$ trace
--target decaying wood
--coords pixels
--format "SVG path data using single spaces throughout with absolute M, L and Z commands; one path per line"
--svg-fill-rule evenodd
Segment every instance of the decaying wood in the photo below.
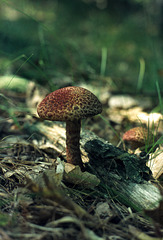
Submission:
M 117 199 L 128 206 L 129 206 L 136 210 L 151 209 L 157 207 L 161 198 L 160 190 L 154 185 L 149 182 L 150 175 L 150 171 L 143 160 L 139 159 L 134 155 L 129 154 L 126 152 L 110 144 L 97 136 L 91 132 L 87 131 L 82 131 L 81 136 L 81 145 L 82 157 L 86 162 L 86 170 L 91 172 L 99 178 L 101 182 L 100 186 L 98 186 L 106 198 L 111 196 L 113 199 Z M 43 135 L 53 143 L 57 152 L 65 158 L 66 141 L 65 143 L 65 129 L 64 125 L 55 123 L 48 124 L 47 126 L 45 122 L 36 123 L 36 127 L 42 135 Z

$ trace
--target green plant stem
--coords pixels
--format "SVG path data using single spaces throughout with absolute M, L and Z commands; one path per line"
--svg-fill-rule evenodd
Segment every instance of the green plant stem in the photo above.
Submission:
M 102 49 L 101 64 L 100 75 L 103 76 L 105 75 L 106 70 L 107 56 L 107 49 L 108 48 L 104 47 Z
M 144 77 L 145 69 L 145 62 L 143 58 L 140 58 L 139 62 L 140 64 L 139 76 L 138 76 L 137 91 L 139 92 L 142 88 L 143 81 Z
M 159 100 L 160 110 L 163 115 L 163 105 L 162 101 L 160 88 L 159 85 L 158 80 L 156 80 L 156 86 Z

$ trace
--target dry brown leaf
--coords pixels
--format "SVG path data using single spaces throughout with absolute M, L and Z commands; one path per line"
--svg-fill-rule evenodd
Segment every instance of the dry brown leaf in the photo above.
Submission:
M 65 166 L 65 170 L 64 177 L 67 182 L 72 183 L 76 185 L 79 185 L 86 188 L 93 188 L 98 185 L 99 185 L 100 181 L 96 176 L 88 172 L 82 172 L 79 166 L 71 165 L 73 164 L 66 163 Z
M 134 106 L 137 106 L 138 104 L 138 102 L 136 98 L 128 95 L 113 95 L 115 96 L 111 96 L 108 103 L 109 107 L 114 108 L 124 109 L 128 109 Z
M 147 166 L 149 167 L 152 172 L 153 178 L 157 179 L 161 177 L 163 174 L 163 152 L 156 151 L 155 153 L 150 155 L 150 158 L 148 162 L 147 161 Z
M 141 124 L 145 124 L 150 127 L 153 127 L 153 125 L 157 127 L 157 126 L 162 124 L 163 115 L 159 113 L 151 113 L 149 114 L 143 111 L 141 107 L 135 107 L 128 110 L 120 110 L 121 117 L 122 116 L 126 117 L 130 120 L 129 121 Z
M 45 184 L 44 175 L 48 176 L 47 177 L 49 182 L 55 186 L 57 187 L 61 186 L 61 183 L 63 179 L 64 165 L 65 164 L 58 159 L 58 163 L 55 169 L 55 167 L 54 167 L 51 169 L 44 170 L 44 171 L 37 175 L 37 176 L 34 180 L 34 182 L 37 182 L 41 187 L 45 187 Z

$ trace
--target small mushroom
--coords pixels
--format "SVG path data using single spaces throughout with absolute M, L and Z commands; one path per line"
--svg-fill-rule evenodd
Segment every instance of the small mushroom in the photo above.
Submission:
M 80 139 L 81 119 L 82 119 L 96 115 L 102 112 L 102 105 L 96 96 L 88 90 L 81 87 L 77 87 L 71 86 L 73 87 L 67 87 L 59 89 L 51 93 L 43 99 L 41 103 L 38 105 L 37 110 L 39 117 L 42 119 L 53 121 L 62 121 L 66 122 L 66 156 L 67 162 L 75 165 L 79 165 L 83 171 L 83 164 L 81 159 L 80 146 L 79 141 L 80 143 Z
M 133 128 L 124 133 L 123 138 L 123 140 L 125 144 L 129 149 L 133 151 L 137 149 L 137 148 L 141 148 L 146 146 L 150 146 L 152 143 L 153 139 L 153 135 L 150 130 L 144 127 L 137 127 Z

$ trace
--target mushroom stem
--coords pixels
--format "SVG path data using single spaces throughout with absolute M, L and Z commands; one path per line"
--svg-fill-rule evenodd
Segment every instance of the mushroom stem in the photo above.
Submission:
M 66 121 L 66 150 L 67 162 L 75 165 L 79 165 L 83 171 L 83 165 L 81 157 L 80 146 L 80 134 L 81 124 L 81 120 L 75 120 L 71 121 Z

